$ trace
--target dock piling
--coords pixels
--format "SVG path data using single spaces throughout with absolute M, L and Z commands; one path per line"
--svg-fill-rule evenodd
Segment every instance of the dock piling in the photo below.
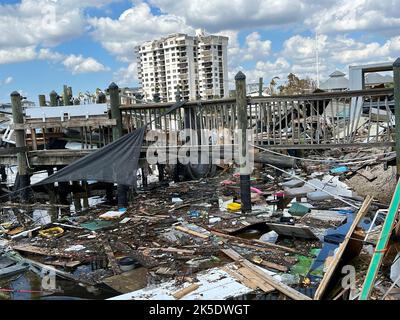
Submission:
M 26 155 L 25 150 L 17 153 L 18 174 L 19 184 L 18 182 L 19 189 L 23 189 L 20 194 L 22 202 L 27 202 L 29 199 L 29 193 L 27 188 L 30 184 L 30 180 Z M 12 111 L 13 120 L 14 124 L 23 124 L 24 120 L 20 93 L 15 91 L 11 93 Z M 25 130 L 19 128 L 14 130 L 16 139 L 16 147 L 26 147 Z
M 247 109 L 246 82 L 246 77 L 240 70 L 235 77 L 236 93 L 236 113 L 238 116 L 238 124 L 239 134 L 241 134 L 241 151 L 239 156 L 240 168 L 240 182 L 241 204 L 241 209 L 243 213 L 250 212 L 251 210 L 250 178 L 249 165 L 246 160 L 247 158 L 247 152 L 249 152 L 247 137 L 248 120 Z

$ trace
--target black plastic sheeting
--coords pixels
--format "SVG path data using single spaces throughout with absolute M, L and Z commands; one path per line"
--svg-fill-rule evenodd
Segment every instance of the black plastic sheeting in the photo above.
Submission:
M 125 135 L 95 152 L 84 157 L 76 161 L 45 179 L 34 185 L 41 185 L 58 182 L 63 182 L 87 180 L 114 183 L 136 188 L 137 178 L 137 171 L 139 164 L 140 155 L 145 133 L 148 124 L 137 129 L 133 132 Z M 186 101 L 182 101 L 176 103 L 172 106 L 163 114 L 158 117 L 166 115 L 183 106 Z
M 97 181 L 115 183 L 128 186 L 136 186 L 137 170 L 146 127 L 141 127 L 133 132 L 125 135 L 95 152 L 84 157 L 78 160 L 36 184 L 40 185 L 57 182 L 64 182 L 86 180 L 93 180 Z

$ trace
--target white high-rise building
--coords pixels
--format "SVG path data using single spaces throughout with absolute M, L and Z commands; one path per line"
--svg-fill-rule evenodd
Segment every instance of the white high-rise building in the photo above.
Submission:
M 168 102 L 175 101 L 178 94 L 185 100 L 210 99 L 228 97 L 229 93 L 227 63 L 227 52 L 228 38 L 223 36 L 204 35 L 202 31 L 198 31 L 195 36 L 191 36 L 184 34 L 174 34 L 158 40 L 151 41 L 144 43 L 136 48 L 138 63 L 138 71 L 139 79 L 146 101 L 152 101 L 155 94 L 159 94 L 160 101 Z

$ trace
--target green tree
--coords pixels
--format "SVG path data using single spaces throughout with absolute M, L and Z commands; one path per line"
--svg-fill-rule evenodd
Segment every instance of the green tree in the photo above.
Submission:
M 309 93 L 315 90 L 316 88 L 316 82 L 308 77 L 304 78 L 306 79 L 301 79 L 293 73 L 290 73 L 287 77 L 287 79 L 286 83 L 278 87 L 280 96 L 281 95 L 292 95 Z

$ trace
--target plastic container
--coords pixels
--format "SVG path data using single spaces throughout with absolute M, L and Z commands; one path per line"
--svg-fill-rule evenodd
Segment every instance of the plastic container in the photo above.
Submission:
M 227 206 L 227 209 L 230 211 L 235 212 L 240 210 L 241 208 L 241 204 L 233 202 L 231 204 L 230 202 Z
M 130 271 L 136 268 L 138 264 L 137 261 L 130 257 L 124 257 L 118 261 L 119 266 L 121 270 L 121 271 L 125 272 Z
M 266 233 L 261 236 L 259 240 L 263 242 L 274 243 L 276 243 L 277 240 L 279 235 L 275 231 L 271 231 L 267 233 Z

